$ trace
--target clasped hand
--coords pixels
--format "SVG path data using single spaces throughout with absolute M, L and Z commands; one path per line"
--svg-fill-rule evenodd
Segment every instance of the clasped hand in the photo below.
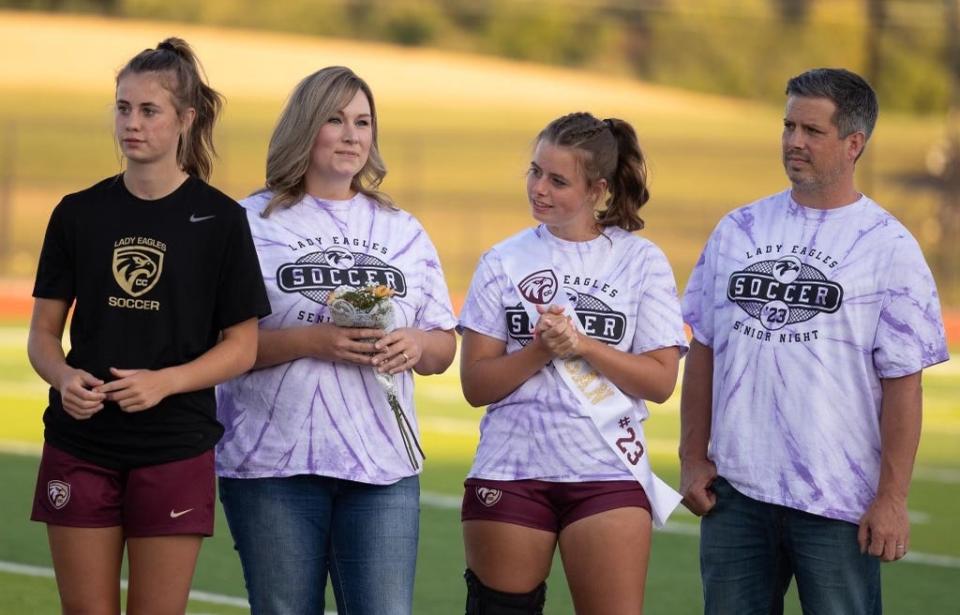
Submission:
M 153 407 L 172 392 L 172 384 L 167 374 L 159 370 L 110 368 L 110 372 L 117 379 L 106 383 L 83 370 L 70 368 L 61 379 L 59 389 L 64 410 L 73 418 L 79 420 L 86 420 L 104 408 L 104 401 L 115 402 L 124 412 L 139 412 Z
M 564 313 L 566 308 L 555 305 L 550 305 L 546 307 L 537 304 L 536 308 L 540 316 L 535 326 L 533 333 L 535 339 L 539 339 L 551 354 L 556 358 L 566 359 L 577 355 L 580 339 L 580 334 L 570 317 Z
M 107 400 L 117 403 L 124 412 L 136 412 L 152 408 L 173 392 L 173 385 L 167 372 L 163 370 L 137 369 L 119 369 L 111 367 L 109 372 L 118 379 L 96 386 L 93 391 L 104 394 Z
M 66 413 L 75 419 L 80 420 L 88 419 L 103 408 L 103 402 L 106 398 L 105 394 L 95 389 L 105 383 L 84 370 L 73 368 L 67 368 L 60 379 L 57 388 L 60 392 L 62 405 Z

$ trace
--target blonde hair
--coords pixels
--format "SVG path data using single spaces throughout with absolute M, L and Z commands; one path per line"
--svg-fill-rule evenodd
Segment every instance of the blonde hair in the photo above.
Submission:
M 270 140 L 267 156 L 265 190 L 274 192 L 262 215 L 267 218 L 276 208 L 288 208 L 301 200 L 306 192 L 305 179 L 311 160 L 311 151 L 317 134 L 325 123 L 348 104 L 358 91 L 363 91 L 370 105 L 373 137 L 367 161 L 361 170 L 352 178 L 350 186 L 353 191 L 366 195 L 384 207 L 396 207 L 390 197 L 377 189 L 388 172 L 379 152 L 377 136 L 378 124 L 374 99 L 368 84 L 348 68 L 339 66 L 325 67 L 303 79 L 293 91 L 277 123 Z
M 212 171 L 213 158 L 216 154 L 213 142 L 213 127 L 223 105 L 223 97 L 208 85 L 198 59 L 188 43 L 181 38 L 171 37 L 159 43 L 155 49 L 147 49 L 136 55 L 121 69 L 116 78 L 117 85 L 125 75 L 155 72 L 160 76 L 163 87 L 169 91 L 179 116 L 186 108 L 194 108 L 196 115 L 187 133 L 181 137 L 177 147 L 177 162 L 181 169 L 193 176 L 208 180 Z

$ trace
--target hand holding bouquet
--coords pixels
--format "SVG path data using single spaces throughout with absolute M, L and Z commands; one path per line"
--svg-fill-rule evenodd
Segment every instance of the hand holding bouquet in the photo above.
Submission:
M 340 286 L 330 293 L 327 300 L 334 325 L 342 327 L 381 329 L 389 333 L 394 327 L 394 310 L 391 298 L 395 291 L 385 285 L 368 285 L 362 287 Z M 395 380 L 393 375 L 375 370 L 374 375 L 386 395 L 390 407 L 394 414 L 410 463 L 414 470 L 419 469 L 417 451 L 421 459 L 425 457 L 411 425 L 398 400 Z

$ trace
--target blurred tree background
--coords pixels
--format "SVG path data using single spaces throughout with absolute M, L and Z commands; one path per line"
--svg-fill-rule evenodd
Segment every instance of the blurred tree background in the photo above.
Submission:
M 105 16 L 113 20 L 172 21 L 207 26 L 292 33 L 325 40 L 362 41 L 503 58 L 533 65 L 554 65 L 607 76 L 782 107 L 784 81 L 806 67 L 841 65 L 865 75 L 879 92 L 883 129 L 870 147 L 874 153 L 883 148 L 894 117 L 922 118 L 939 133 L 887 142 L 886 164 L 881 156 L 867 154 L 859 165 L 859 185 L 898 215 L 919 238 L 936 273 L 945 303 L 960 306 L 960 194 L 960 0 L 277 0 L 0 0 L 0 8 Z M 392 163 L 391 190 L 400 189 L 403 204 L 419 215 L 458 206 L 464 212 L 479 202 L 496 200 L 489 187 L 461 181 L 457 189 L 472 191 L 468 199 L 437 192 L 437 182 L 425 181 L 432 151 L 465 143 L 459 130 L 471 120 L 461 118 L 453 132 L 433 138 L 412 131 L 408 138 L 392 133 L 400 164 Z M 655 240 L 674 242 L 675 269 L 681 284 L 714 215 L 702 196 L 685 195 L 669 186 L 668 205 L 677 208 L 667 224 L 676 234 L 655 236 Z M 12 116 L 0 128 L 0 238 L 18 235 L 6 195 L 24 183 L 23 153 L 32 126 L 15 116 L 17 107 L 10 104 Z M 726 139 L 747 140 L 758 137 L 686 123 L 682 130 L 657 141 L 657 127 L 650 122 L 640 128 L 661 151 L 678 142 L 702 151 L 721 147 L 728 166 L 735 158 Z M 12 264 L 13 240 L 0 241 L 0 274 L 23 276 L 33 256 Z M 453 254 L 455 279 L 467 276 L 484 238 L 469 237 L 479 245 Z M 728 189 L 716 198 L 726 210 L 760 194 L 751 188 Z M 741 150 L 743 176 L 723 179 L 747 184 L 755 175 L 756 162 Z M 233 183 L 222 174 L 218 179 L 233 196 L 243 195 L 253 182 Z M 502 142 L 491 132 L 476 151 L 495 151 Z M 264 142 L 269 126 L 265 122 L 248 141 Z M 686 167 L 705 186 L 709 185 L 700 168 Z M 224 130 L 221 139 L 236 141 L 246 138 Z M 38 175 L 27 180 L 46 185 L 54 181 Z M 762 136 L 774 145 L 777 133 Z M 654 151 L 654 160 L 671 161 Z M 509 231 L 503 224 L 491 234 Z M 701 129 L 699 141 L 689 135 Z M 700 216 L 695 228 L 689 216 Z
M 481 53 L 540 63 L 595 69 L 693 90 L 780 102 L 786 66 L 793 66 L 799 55 L 806 66 L 819 66 L 842 50 L 852 69 L 869 73 L 886 109 L 928 114 L 945 112 L 950 102 L 949 29 L 944 27 L 953 0 L 284 0 L 276 2 L 251 0 L 0 0 L 0 7 L 84 13 L 280 31 Z

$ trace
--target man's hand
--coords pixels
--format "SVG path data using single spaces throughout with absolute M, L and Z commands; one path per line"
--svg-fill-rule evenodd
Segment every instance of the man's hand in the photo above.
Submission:
M 858 541 L 861 553 L 868 553 L 879 558 L 885 562 L 895 561 L 904 557 L 909 549 L 909 521 L 906 500 L 890 496 L 878 495 L 861 519 L 858 534 Z
M 715 464 L 707 458 L 701 459 L 681 459 L 681 481 L 680 492 L 683 497 L 682 503 L 695 515 L 700 516 L 707 515 L 716 503 L 716 496 L 711 489 L 712 485 L 718 474 Z

